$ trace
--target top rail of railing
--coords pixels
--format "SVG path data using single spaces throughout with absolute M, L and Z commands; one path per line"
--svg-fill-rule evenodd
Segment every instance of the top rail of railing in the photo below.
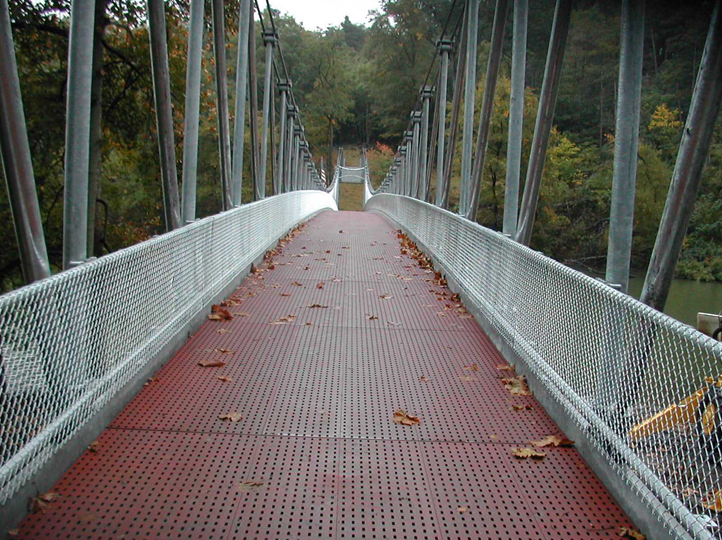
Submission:
M 390 194 L 370 195 L 364 208 L 385 214 L 414 235 L 457 283 L 468 302 L 488 322 L 491 333 L 497 335 L 501 346 L 512 352 L 544 386 L 558 406 L 563 408 L 593 449 L 627 485 L 632 494 L 650 508 L 667 532 L 679 537 L 712 538 L 719 532 L 718 513 L 722 492 L 722 344 L 589 276 L 567 267 L 504 236 L 436 206 L 408 197 Z

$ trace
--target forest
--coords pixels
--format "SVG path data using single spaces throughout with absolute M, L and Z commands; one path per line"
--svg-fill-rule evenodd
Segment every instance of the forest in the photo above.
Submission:
M 436 43 L 452 6 L 452 0 L 383 0 L 364 26 L 346 19 L 326 29 L 306 29 L 285 13 L 273 12 L 284 57 L 315 159 L 329 167 L 334 147 L 367 145 L 374 183 L 382 181 L 435 54 Z M 584 268 L 604 268 L 609 221 L 619 49 L 619 1 L 578 0 L 575 4 L 531 247 L 565 263 Z M 99 185 L 90 251 L 97 257 L 165 232 L 145 3 L 138 0 L 96 0 L 96 38 L 102 45 L 102 56 L 94 75 L 98 90 L 93 97 L 103 114 L 91 142 L 101 148 L 91 170 Z M 709 24 L 713 2 L 647 1 L 639 154 L 632 265 L 642 273 L 652 251 Z M 42 218 L 53 272 L 61 267 L 62 241 L 64 139 L 70 2 L 66 0 L 9 0 L 19 73 Z M 678 278 L 722 282 L 722 128 L 719 120 L 703 176 L 702 183 L 677 269 Z M 478 222 L 500 231 L 503 211 L 511 57 L 511 25 L 508 21 L 482 186 Z M 203 217 L 221 211 L 221 200 L 210 3 L 206 1 L 198 182 L 198 216 Z M 530 0 L 528 40 L 522 181 L 531 142 L 554 8 L 553 0 Z M 186 0 L 165 3 L 177 158 L 182 156 L 188 5 Z M 0 285 L 5 292 L 23 284 L 7 190 L 0 191 L 0 228 L 7 247 L 0 253 Z M 476 108 L 481 104 L 494 8 L 492 0 L 481 0 Z M 235 63 L 238 38 L 238 0 L 225 2 L 229 103 L 234 104 Z M 268 8 L 260 2 L 263 13 L 255 25 L 258 80 L 262 81 L 265 67 L 261 23 L 269 24 Z M 244 175 L 244 201 L 252 200 L 248 171 Z M 461 13 L 458 2 L 450 24 L 455 25 Z M 452 172 L 458 186 L 460 162 Z M 452 210 L 458 199 L 458 190 L 452 193 Z M 262 101 L 263 84 L 257 90 Z

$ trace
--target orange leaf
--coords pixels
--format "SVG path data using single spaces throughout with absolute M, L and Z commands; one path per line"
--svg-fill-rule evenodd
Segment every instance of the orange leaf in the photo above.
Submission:
M 521 459 L 526 459 L 530 458 L 535 460 L 539 460 L 543 459 L 546 455 L 545 453 L 537 451 L 531 448 L 513 448 L 512 453 L 516 458 Z
M 618 532 L 618 536 L 621 537 L 630 539 L 635 540 L 646 540 L 646 536 L 636 530 L 625 527 L 620 527 Z
M 307 306 L 309 308 L 328 308 L 328 306 L 319 304 L 318 303 L 314 303 Z
M 220 360 L 202 360 L 197 363 L 202 367 L 222 367 L 226 365 L 226 363 Z
M 217 379 L 223 382 L 231 382 L 232 380 L 231 378 L 227 376 L 217 375 Z
M 323 282 L 319 282 L 316 286 L 317 289 L 322 289 L 324 288 L 324 284 Z
M 393 298 L 393 296 L 387 294 L 383 294 L 379 296 L 381 297 L 380 298 L 385 300 Z
M 236 412 L 231 412 L 233 413 L 227 413 L 219 415 L 219 419 L 221 420 L 233 422 L 237 422 L 243 419 L 243 417 L 240 413 Z
M 303 285 L 299 282 L 295 281 L 291 283 L 292 286 L 296 286 L 300 287 Z
M 478 372 L 479 370 L 478 364 L 474 363 L 474 364 L 468 366 L 464 366 L 464 369 L 467 370 Z
M 429 378 L 425 376 L 421 376 L 420 380 L 423 382 L 428 382 L 430 379 Z
M 513 366 L 509 365 L 497 365 L 496 368 L 497 370 L 504 371 L 514 371 L 515 368 Z
M 229 320 L 233 319 L 233 317 L 228 310 L 218 305 L 213 304 L 211 310 L 211 314 L 207 317 L 211 320 L 222 321 Z
M 572 441 L 564 437 L 559 437 L 555 435 L 550 435 L 538 441 L 529 441 L 534 445 L 538 447 L 546 447 L 550 446 L 559 447 L 571 447 L 574 445 L 574 441 Z
M 710 510 L 717 512 L 722 512 L 722 488 L 714 493 L 707 495 L 702 502 L 702 506 Z
M 420 420 L 417 416 L 408 415 L 404 410 L 400 409 L 394 412 L 393 420 L 395 423 L 407 426 L 411 426 L 420 424 Z
M 468 510 L 468 508 L 463 506 L 459 506 L 458 508 L 458 512 L 461 513 L 466 513 Z

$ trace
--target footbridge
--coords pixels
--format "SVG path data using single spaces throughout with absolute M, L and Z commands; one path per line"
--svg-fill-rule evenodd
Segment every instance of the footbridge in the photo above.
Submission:
M 219 74 L 220 145 L 222 213 L 196 220 L 194 178 L 184 153 L 183 198 L 178 195 L 161 0 L 148 0 L 148 12 L 167 233 L 96 259 L 87 256 L 87 158 L 88 70 L 83 55 L 92 49 L 92 3 L 74 0 L 70 47 L 69 120 L 67 145 L 65 270 L 50 276 L 35 194 L 6 0 L 0 0 L 2 151 L 28 285 L 0 296 L 0 532 L 11 538 L 45 539 L 472 538 L 718 538 L 722 496 L 719 408 L 722 403 L 722 349 L 716 341 L 625 294 L 626 280 L 596 280 L 559 263 L 528 246 L 550 123 L 572 2 L 558 0 L 527 182 L 518 219 L 513 189 L 504 232 L 476 224 L 478 167 L 483 167 L 490 102 L 485 93 L 478 132 L 481 143 L 472 153 L 475 46 L 479 1 L 453 2 L 448 30 L 438 43 L 436 91 L 426 83 L 387 175 L 374 183 L 365 158 L 357 169 L 338 163 L 329 182 L 311 154 L 271 18 L 266 23 L 267 66 L 263 115 L 250 103 L 253 202 L 242 201 L 245 96 L 238 98 L 232 146 L 224 72 Z M 707 116 L 720 79 L 719 2 L 714 12 L 690 117 Z M 693 181 L 708 144 L 706 121 L 692 126 L 695 136 L 682 139 L 678 164 Z M 622 70 L 634 70 L 635 24 L 639 22 L 638 2 L 623 1 Z M 364 183 L 363 212 L 338 212 L 339 183 L 351 179 Z M 525 2 L 497 1 L 494 34 L 503 33 L 508 6 L 514 4 L 515 33 L 525 23 Z M 459 208 L 449 205 L 451 163 L 457 145 L 463 154 Z M 246 44 L 239 47 L 238 89 L 255 85 Z M 445 125 L 449 57 L 457 59 L 450 127 Z M 674 236 L 682 210 L 671 202 L 659 244 Z M 240 34 L 253 36 L 254 6 L 241 0 Z M 189 76 L 186 133 L 198 122 L 193 77 Z M 617 152 L 637 147 L 620 113 Z M 494 81 L 499 41 L 492 41 L 486 88 Z M 279 126 L 268 120 L 278 99 Z M 648 297 L 665 288 L 652 278 Z M 660 262 L 654 271 L 661 281 L 668 269 Z M 459 123 L 464 85 L 466 122 Z M 189 74 L 196 67 L 189 42 Z M 613 259 L 625 250 L 615 243 Z

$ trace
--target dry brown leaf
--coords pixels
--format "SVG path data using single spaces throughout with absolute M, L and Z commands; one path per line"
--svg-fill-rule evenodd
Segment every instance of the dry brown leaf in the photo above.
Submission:
M 226 363 L 220 360 L 202 360 L 198 362 L 198 365 L 202 367 L 222 367 L 226 365 Z
M 328 306 L 327 305 L 323 305 L 316 303 L 306 306 L 309 308 L 328 308 Z
M 387 324 L 393 326 L 397 326 L 395 327 L 401 326 L 401 323 L 396 322 L 392 321 L 387 321 Z
M 233 317 L 229 311 L 219 305 L 214 304 L 211 308 L 211 313 L 208 317 L 208 319 L 218 321 L 224 321 L 233 319 Z
M 561 437 L 554 435 L 550 435 L 538 441 L 529 441 L 534 445 L 538 447 L 546 447 L 550 446 L 559 447 L 572 447 L 575 442 L 570 440 L 565 437 Z
M 461 513 L 466 513 L 468 510 L 468 508 L 463 506 L 459 506 L 458 508 L 458 512 Z
M 292 295 L 289 293 L 280 293 L 280 296 L 285 297 L 289 297 Z
M 381 297 L 380 298 L 385 300 L 389 299 L 392 299 L 393 297 L 392 295 L 384 294 L 383 294 L 379 296 Z
M 467 382 L 475 381 L 477 380 L 474 376 L 468 375 L 466 376 L 460 376 L 460 380 Z
M 646 540 L 646 536 L 641 533 L 637 530 L 626 527 L 620 527 L 618 532 L 618 536 L 621 537 L 630 539 L 635 540 Z
M 376 320 L 380 319 L 376 316 L 370 315 L 372 316 L 368 316 L 368 320 Z
M 7 535 L 10 537 L 16 537 L 20 535 L 20 533 L 19 529 L 15 528 L 17 529 L 12 529 L 8 531 Z
M 319 282 L 318 284 L 317 282 L 316 288 L 319 289 L 323 289 L 324 287 L 324 282 Z
M 430 379 L 429 378 L 425 376 L 421 376 L 420 380 L 423 382 L 428 382 Z
M 264 482 L 251 480 L 247 480 L 238 484 L 238 491 L 240 492 L 249 491 L 253 491 L 257 490 L 264 485 Z
M 538 451 L 532 448 L 512 448 L 512 453 L 516 458 L 521 459 L 526 459 L 530 458 L 536 460 L 540 460 L 545 458 L 546 454 Z
M 468 366 L 464 366 L 464 369 L 467 370 L 478 372 L 479 370 L 478 364 L 475 363 Z
M 231 331 L 227 329 L 222 329 L 224 328 L 217 330 L 217 333 L 222 334 L 230 333 Z
M 305 326 L 313 326 L 313 323 L 311 322 L 307 322 L 306 321 Z
M 88 447 L 89 452 L 94 453 L 98 453 L 99 449 L 99 442 L 97 441 L 93 441 Z
M 526 383 L 525 377 L 519 376 L 520 377 L 506 378 L 502 379 L 502 383 L 504 384 L 506 389 L 513 395 L 532 395 Z
M 533 406 L 528 404 L 520 405 L 512 404 L 512 409 L 515 411 L 528 410 L 532 410 Z
M 339 230 L 339 234 L 340 232 L 341 234 L 345 232 L 343 230 Z
M 240 413 L 236 412 L 231 412 L 233 413 L 227 413 L 219 415 L 219 419 L 224 421 L 237 422 L 242 421 L 243 417 Z
M 394 412 L 393 420 L 395 423 L 407 426 L 411 426 L 420 424 L 420 420 L 418 417 L 407 414 L 404 410 L 400 409 Z
M 496 366 L 496 369 L 502 371 L 514 371 L 515 368 L 514 367 L 510 365 L 505 365 L 501 364 Z
M 300 287 L 303 285 L 299 282 L 295 281 L 291 283 L 292 286 L 296 286 Z
M 233 353 L 234 351 L 223 348 L 215 348 L 214 351 L 219 353 L 224 354 Z
M 229 376 L 217 375 L 217 379 L 223 382 L 231 382 L 232 380 Z
M 722 512 L 722 489 L 721 489 L 713 493 L 708 494 L 701 503 L 703 507 L 716 512 Z

